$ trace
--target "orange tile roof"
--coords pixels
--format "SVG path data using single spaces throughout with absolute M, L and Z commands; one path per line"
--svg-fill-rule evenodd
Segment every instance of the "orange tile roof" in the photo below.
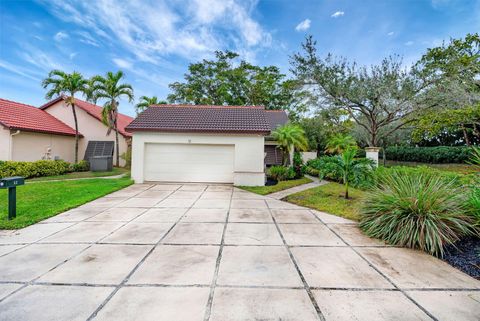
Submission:
M 54 134 L 63 135 L 75 136 L 75 130 L 48 113 L 36 107 L 0 98 L 0 124 L 10 129 L 13 129 Z

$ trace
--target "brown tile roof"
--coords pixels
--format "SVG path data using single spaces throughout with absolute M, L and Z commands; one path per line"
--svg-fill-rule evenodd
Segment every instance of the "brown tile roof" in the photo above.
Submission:
M 0 98 L 0 124 L 10 129 L 61 135 L 75 136 L 75 130 L 48 113 L 36 107 Z
M 151 131 L 178 132 L 247 133 L 268 135 L 270 132 L 270 125 L 266 117 L 266 113 L 263 107 L 241 106 L 221 106 L 199 105 L 154 105 L 143 112 L 125 128 L 128 131 Z
M 102 107 L 76 98 L 75 101 L 75 106 L 83 110 L 93 117 L 102 122 Z M 132 135 L 125 131 L 125 127 L 134 119 L 132 117 L 119 113 L 118 114 L 117 124 L 119 133 L 126 137 L 130 137 Z M 54 104 L 63 99 L 62 97 L 58 97 L 50 101 L 40 107 L 40 109 L 44 110 Z
M 266 115 L 270 125 L 271 129 L 274 130 L 278 127 L 284 125 L 289 121 L 287 113 L 283 110 L 266 110 Z

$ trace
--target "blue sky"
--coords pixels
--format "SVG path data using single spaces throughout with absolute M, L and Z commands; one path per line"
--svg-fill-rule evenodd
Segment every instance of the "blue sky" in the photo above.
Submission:
M 403 55 L 406 64 L 414 62 L 427 48 L 439 45 L 444 40 L 480 30 L 480 0 L 267 0 L 263 1 L 239 0 L 137 0 L 105 0 L 85 1 L 63 0 L 0 0 L 0 97 L 38 106 L 44 103 L 45 92 L 40 83 L 50 70 L 56 68 L 70 72 L 76 69 L 87 77 L 121 69 L 126 73 L 126 81 L 133 85 L 136 97 L 156 95 L 164 99 L 169 92 L 168 84 L 182 79 L 189 63 L 211 57 L 214 51 L 229 49 L 240 53 L 244 59 L 260 65 L 278 65 L 285 74 L 289 72 L 289 55 L 299 50 L 305 35 L 311 34 L 316 38 L 320 52 L 324 54 L 329 52 L 355 60 L 362 64 L 378 63 L 383 57 L 393 54 Z M 121 112 L 134 115 L 133 104 L 122 102 Z

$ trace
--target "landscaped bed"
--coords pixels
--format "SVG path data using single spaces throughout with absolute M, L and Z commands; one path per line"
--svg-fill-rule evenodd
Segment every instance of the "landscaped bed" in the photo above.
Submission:
M 73 172 L 60 175 L 42 177 L 32 178 L 28 181 L 40 181 L 59 180 L 85 178 L 103 177 L 114 176 L 129 173 L 129 169 L 118 167 L 114 167 L 112 171 L 96 172 L 89 171 L 81 172 Z
M 290 195 L 285 198 L 286 201 L 302 206 L 307 207 L 339 216 L 350 219 L 359 221 L 359 211 L 361 203 L 361 200 L 365 192 L 361 190 L 353 188 L 349 188 L 349 199 L 344 198 L 345 187 L 343 185 L 333 182 L 328 182 L 330 183 Z
M 281 181 L 274 185 L 266 186 L 239 186 L 237 187 L 254 193 L 256 193 L 261 195 L 265 195 L 280 191 L 294 187 L 312 182 L 312 180 L 304 176 L 303 178 L 291 180 Z
M 7 190 L 4 189 L 0 190 L 0 229 L 15 229 L 25 227 L 93 200 L 123 188 L 132 184 L 134 182 L 129 178 L 122 178 L 118 179 L 102 179 L 74 180 L 54 182 L 45 182 L 31 183 L 27 182 L 25 186 L 19 186 L 17 189 L 17 217 L 9 221 L 7 217 Z

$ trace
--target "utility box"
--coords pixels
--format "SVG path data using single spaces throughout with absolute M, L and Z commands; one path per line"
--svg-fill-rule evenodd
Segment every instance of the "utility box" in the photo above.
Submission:
M 113 167 L 113 157 L 111 156 L 93 156 L 89 158 L 90 168 L 90 170 L 94 172 L 103 171 L 112 171 Z
M 21 177 L 17 176 L 15 177 L 8 177 L 0 179 L 0 189 L 4 189 L 8 188 L 8 219 L 10 220 L 16 217 L 16 187 L 19 186 L 24 185 L 25 183 L 24 177 Z

